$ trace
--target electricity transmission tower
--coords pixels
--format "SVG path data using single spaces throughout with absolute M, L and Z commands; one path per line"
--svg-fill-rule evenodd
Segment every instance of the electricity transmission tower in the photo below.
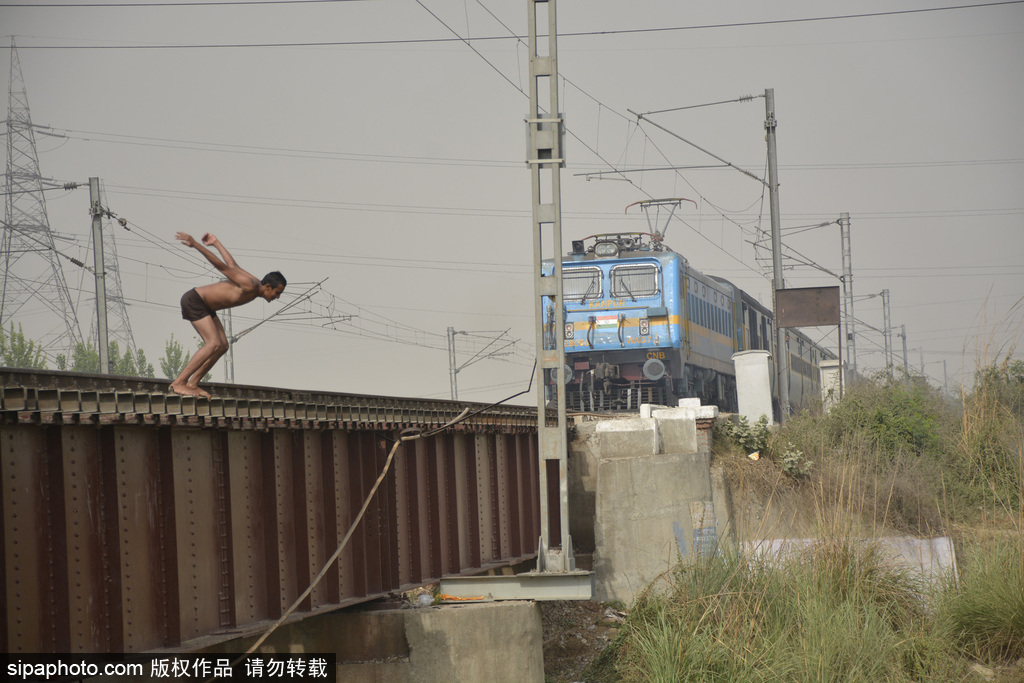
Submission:
M 69 350 L 82 339 L 73 301 L 70 296 L 48 221 L 44 193 L 44 181 L 40 174 L 35 138 L 25 87 L 15 43 L 12 38 L 8 114 L 6 123 L 7 151 L 5 182 L 5 213 L 0 257 L 2 264 L 0 279 L 0 325 L 7 329 L 14 320 L 28 322 L 30 329 L 25 333 L 40 343 L 44 351 Z

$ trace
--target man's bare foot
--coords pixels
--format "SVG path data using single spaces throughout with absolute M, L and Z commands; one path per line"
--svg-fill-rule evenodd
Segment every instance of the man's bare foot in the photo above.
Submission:
M 204 398 L 210 398 L 211 396 L 209 393 L 197 386 L 186 385 L 186 387 L 191 393 L 191 395 Z
M 188 387 L 183 385 L 179 385 L 172 383 L 169 387 L 171 393 L 184 396 L 192 396 L 197 395 Z

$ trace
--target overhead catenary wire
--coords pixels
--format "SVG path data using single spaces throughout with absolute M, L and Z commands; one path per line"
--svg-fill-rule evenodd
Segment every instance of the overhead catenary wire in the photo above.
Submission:
M 974 10 L 1003 6 L 1022 4 L 1024 0 L 1003 0 L 995 2 L 848 14 L 738 22 L 727 22 L 698 25 L 570 32 L 560 33 L 560 38 L 639 34 L 686 31 L 700 31 L 832 21 L 844 21 L 860 19 L 950 11 Z M 139 45 L 62 45 L 19 46 L 19 49 L 112 49 L 116 50 L 135 49 L 142 50 L 165 49 L 239 49 L 301 47 L 323 47 L 441 43 L 466 42 L 462 37 L 452 38 L 368 40 L 352 41 L 326 41 L 231 44 L 227 43 Z M 35 9 L 54 8 L 62 9 L 98 7 L 133 8 L 158 7 L 190 7 L 208 5 L 252 5 L 295 4 L 284 0 L 242 0 L 238 2 L 163 2 L 70 4 L 66 3 L 14 3 L 0 4 L 0 8 L 31 8 Z M 476 42 L 516 39 L 523 40 L 523 36 L 486 36 L 474 38 Z M 300 0 L 308 4 L 354 1 L 350 0 Z

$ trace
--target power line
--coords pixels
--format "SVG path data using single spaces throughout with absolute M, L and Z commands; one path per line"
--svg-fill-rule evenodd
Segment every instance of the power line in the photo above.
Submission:
M 0 8 L 138 8 L 161 7 L 192 7 L 215 6 L 244 6 L 277 5 L 324 4 L 364 1 L 366 0 L 203 0 L 192 2 L 141 2 L 119 3 L 105 2 L 97 3 L 0 3 Z
M 851 14 L 740 22 L 732 22 L 684 26 L 574 32 L 560 33 L 559 38 L 583 37 L 740 28 L 861 19 L 996 7 L 1023 4 L 1024 0 L 1007 0 L 998 2 Z M 108 45 L 78 45 L 62 46 L 56 45 L 24 46 L 20 49 L 139 50 L 172 49 L 242 49 L 265 48 L 382 46 L 404 44 L 466 43 L 465 38 L 451 38 L 344 41 L 316 41 L 312 42 L 216 44 Z M 142 3 L 97 3 L 80 5 L 64 3 L 45 4 L 21 3 L 0 5 L 0 8 L 68 8 L 111 7 L 119 8 L 138 7 L 182 7 L 199 6 L 280 4 L 350 2 L 355 0 L 252 0 L 248 2 Z M 524 36 L 489 36 L 473 38 L 474 42 L 516 39 L 524 40 Z
M 87 142 L 202 151 L 293 158 L 333 159 L 343 161 L 408 164 L 413 165 L 445 165 L 519 169 L 523 163 L 517 160 L 479 159 L 456 157 L 428 157 L 376 154 L 253 145 L 244 145 L 214 142 L 58 128 L 32 124 L 38 134 L 61 139 L 71 139 Z M 962 159 L 927 161 L 868 162 L 860 163 L 812 163 L 780 164 L 780 170 L 795 171 L 849 170 L 876 170 L 918 168 L 938 168 L 972 166 L 991 166 L 1024 164 L 1024 158 L 995 158 L 991 159 Z M 729 167 L 723 164 L 680 166 L 657 166 L 623 169 L 584 171 L 576 175 L 601 175 L 686 170 L 721 170 Z M 570 80 L 562 77 L 565 82 L 599 106 L 627 121 L 632 120 L 602 103 Z M 54 185 L 43 190 L 74 190 L 78 183 L 63 183 L 50 179 L 41 179 Z M 586 168 L 586 164 L 575 164 L 580 169 Z

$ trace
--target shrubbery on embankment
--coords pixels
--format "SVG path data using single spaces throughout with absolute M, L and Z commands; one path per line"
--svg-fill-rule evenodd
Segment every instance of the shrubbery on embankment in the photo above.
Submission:
M 633 605 L 617 639 L 588 673 L 587 681 L 895 681 L 1024 680 L 1024 362 L 1007 359 L 978 370 L 973 390 L 949 397 L 917 377 L 879 378 L 858 383 L 826 414 L 818 407 L 791 419 L 775 433 L 747 424 L 718 433 L 715 458 L 735 461 L 736 468 L 759 468 L 762 483 L 796 490 L 816 518 L 816 544 L 772 562 L 752 560 L 726 550 L 715 557 L 670 570 Z M 892 563 L 870 538 L 894 533 L 953 538 L 959 571 L 934 584 Z M 746 457 L 754 445 L 761 450 L 756 464 Z

